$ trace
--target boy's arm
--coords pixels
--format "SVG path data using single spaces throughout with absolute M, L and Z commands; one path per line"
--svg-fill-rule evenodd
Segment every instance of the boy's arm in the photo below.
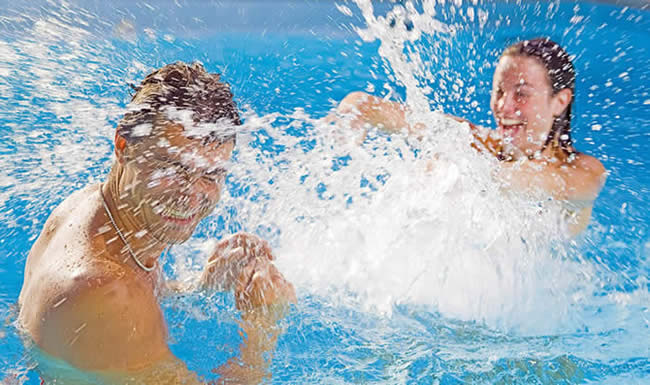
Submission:
M 196 374 L 187 369 L 186 365 L 172 354 L 167 345 L 167 335 L 163 315 L 155 299 L 142 283 L 128 278 L 128 273 L 120 278 L 103 276 L 84 279 L 66 296 L 66 300 L 43 315 L 41 327 L 33 337 L 40 349 L 48 355 L 64 360 L 73 367 L 109 384 L 139 384 L 143 385 L 166 384 L 200 384 Z M 65 380 L 66 373 L 48 373 L 44 376 L 59 379 L 63 383 L 70 383 Z
M 240 269 L 235 278 L 234 287 L 236 306 L 242 313 L 240 325 L 243 339 L 239 356 L 234 357 L 216 371 L 222 375 L 219 384 L 258 384 L 265 378 L 270 377 L 269 368 L 278 337 L 282 330 L 278 323 L 288 313 L 290 304 L 296 302 L 295 291 L 293 287 L 267 258 L 256 258 Z

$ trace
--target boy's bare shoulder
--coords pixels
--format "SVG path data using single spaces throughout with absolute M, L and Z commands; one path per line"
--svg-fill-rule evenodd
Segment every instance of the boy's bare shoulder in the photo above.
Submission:
M 94 195 L 99 193 L 100 184 L 88 185 L 82 189 L 75 191 L 56 207 L 52 212 L 46 223 L 46 226 L 50 222 L 60 223 L 70 217 L 70 214 L 76 213 L 77 210 L 82 209 L 97 199 Z
M 81 271 L 66 282 L 66 287 L 48 302 L 56 302 L 44 316 L 40 339 L 37 343 L 47 352 L 63 358 L 77 367 L 90 370 L 110 369 L 105 365 L 112 364 L 125 369 L 137 364 L 140 360 L 148 361 L 153 356 L 157 356 L 166 352 L 166 331 L 163 317 L 150 285 L 133 271 L 109 260 L 101 260 L 92 262 Z M 99 346 L 102 355 L 95 354 Z

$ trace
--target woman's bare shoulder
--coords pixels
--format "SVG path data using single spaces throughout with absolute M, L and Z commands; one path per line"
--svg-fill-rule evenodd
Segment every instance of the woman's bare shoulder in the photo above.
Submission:
M 575 168 L 579 169 L 593 175 L 595 177 L 600 177 L 606 174 L 606 170 L 603 165 L 601 161 L 594 157 L 583 153 L 578 153 L 575 158 L 571 163 Z
M 567 192 L 569 192 L 568 200 L 581 200 L 592 201 L 596 199 L 605 183 L 607 172 L 602 163 L 596 158 L 587 154 L 577 153 L 573 160 L 565 163 L 561 166 L 562 174 L 567 185 Z

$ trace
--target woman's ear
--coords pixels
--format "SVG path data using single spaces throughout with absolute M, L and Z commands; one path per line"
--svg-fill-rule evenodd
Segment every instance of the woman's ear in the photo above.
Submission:
M 573 93 L 571 89 L 565 88 L 556 93 L 553 97 L 553 114 L 556 118 L 561 115 L 571 103 L 573 98 Z

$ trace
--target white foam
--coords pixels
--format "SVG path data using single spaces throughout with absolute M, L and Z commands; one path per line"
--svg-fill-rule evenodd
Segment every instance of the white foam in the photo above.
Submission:
M 240 137 L 238 158 L 233 170 L 236 181 L 251 189 L 241 197 L 225 197 L 223 204 L 237 207 L 237 223 L 245 223 L 248 230 L 267 229 L 275 246 L 280 268 L 301 291 L 360 307 L 368 311 L 390 314 L 394 305 L 404 303 L 428 306 L 448 317 L 485 323 L 491 327 L 527 333 L 538 333 L 576 328 L 579 321 L 572 310 L 578 298 L 591 290 L 591 267 L 562 257 L 562 236 L 558 234 L 559 209 L 554 202 L 537 201 L 508 192 L 492 174 L 498 162 L 477 153 L 469 147 L 469 133 L 466 126 L 431 112 L 426 120 L 440 126 L 428 130 L 433 134 L 422 142 L 379 136 L 362 146 L 356 144 L 345 123 L 330 125 L 317 122 L 302 113 L 295 113 L 292 126 L 313 125 L 316 145 L 311 151 L 300 151 L 299 139 L 285 135 L 283 127 L 273 127 L 272 119 L 257 118 L 275 142 L 287 146 L 287 151 L 277 154 L 267 154 L 247 148 L 247 136 Z M 336 171 L 331 166 L 343 157 L 348 157 L 347 164 Z M 421 147 L 421 153 L 415 157 L 412 147 Z M 363 186 L 362 180 L 369 180 L 373 187 Z M 387 180 L 385 184 L 377 182 L 377 176 Z M 254 202 L 246 198 L 258 197 Z
M 388 16 L 414 21 L 414 30 L 386 29 L 387 17 L 374 17 L 371 1 L 360 2 L 368 27 L 357 30 L 366 41 L 381 39 L 380 54 L 387 58 L 399 82 L 407 88 L 406 100 L 413 112 L 410 118 L 428 122 L 430 135 L 421 142 L 379 135 L 360 147 L 344 121 L 336 125 L 324 124 L 299 109 L 290 115 L 245 113 L 233 173 L 234 180 L 242 189 L 242 196 L 230 197 L 226 190 L 221 207 L 234 208 L 236 216 L 225 215 L 226 229 L 231 223 L 262 234 L 273 242 L 280 267 L 301 293 L 323 295 L 328 301 L 357 305 L 368 311 L 390 314 L 395 304 L 404 303 L 428 306 L 448 317 L 483 322 L 492 327 L 531 333 L 571 329 L 580 321 L 573 307 L 591 295 L 593 266 L 567 258 L 557 235 L 557 211 L 551 202 L 540 202 L 504 192 L 501 184 L 491 177 L 497 162 L 483 157 L 469 148 L 467 127 L 430 111 L 426 89 L 418 80 L 430 77 L 418 56 L 402 56 L 406 42 L 418 39 L 421 33 L 453 33 L 449 28 L 434 20 L 432 2 L 425 2 L 422 15 L 411 8 L 397 8 Z M 104 83 L 106 79 L 90 79 L 80 70 L 95 53 L 81 44 L 88 35 L 49 19 L 36 23 L 30 37 L 0 49 L 29 57 L 19 63 L 32 81 L 30 92 L 46 95 L 50 102 L 43 109 L 66 121 L 55 126 L 56 141 L 28 145 L 25 138 L 31 127 L 16 126 L 14 139 L 20 157 L 3 164 L 13 176 L 23 159 L 34 162 L 33 175 L 0 196 L 0 201 L 16 195 L 40 197 L 43 191 L 53 191 L 47 199 L 68 193 L 87 181 L 68 181 L 69 177 L 82 173 L 111 151 L 110 139 L 115 129 L 109 122 L 124 113 L 117 100 L 90 100 L 83 85 Z M 250 132 L 263 128 L 282 152 L 251 148 L 248 144 L 254 139 Z M 124 74 L 139 79 L 147 66 L 133 59 Z M 47 47 L 53 40 L 69 53 L 65 62 Z M 202 256 L 187 260 L 186 271 L 200 270 Z M 289 135 L 289 128 L 307 128 L 307 137 Z M 65 75 L 68 85 L 56 84 L 57 75 Z M 30 202 L 35 208 L 48 206 L 34 198 Z M 314 142 L 314 148 L 305 149 L 304 142 Z M 4 213 L 6 222 L 10 224 L 12 213 Z M 189 123 L 188 114 L 177 117 Z M 196 134 L 206 134 L 202 126 Z M 288 118 L 289 125 L 278 123 Z
M 203 122 L 195 122 L 193 118 L 194 111 L 190 109 L 177 108 L 170 106 L 168 107 L 164 107 L 163 110 L 169 119 L 177 123 L 182 124 L 184 128 L 183 133 L 184 135 L 195 138 L 202 138 L 216 134 L 222 137 L 233 135 L 237 132 L 238 126 L 234 125 L 230 119 L 226 118 L 222 118 L 213 123 Z

